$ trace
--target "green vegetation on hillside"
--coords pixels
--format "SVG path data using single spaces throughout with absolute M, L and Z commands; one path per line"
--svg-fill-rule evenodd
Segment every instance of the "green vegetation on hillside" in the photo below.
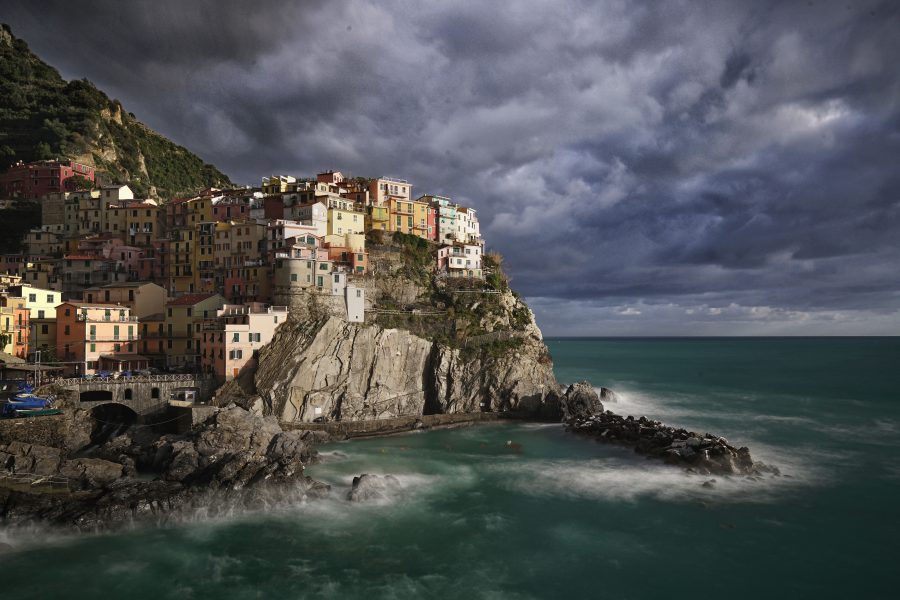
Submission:
M 23 251 L 24 233 L 33 228 L 40 226 L 41 220 L 41 209 L 38 203 L 24 201 L 18 201 L 13 205 L 2 210 L 2 221 L 0 221 L 0 254 L 17 253 Z
M 413 304 L 403 304 L 390 289 L 382 290 L 376 301 L 377 305 L 376 322 L 383 327 L 405 329 L 423 338 L 466 350 L 466 354 L 479 353 L 494 356 L 502 355 L 519 347 L 522 342 L 520 336 L 531 323 L 531 313 L 527 307 L 509 287 L 507 278 L 501 269 L 502 257 L 496 254 L 488 254 L 483 257 L 485 279 L 471 278 L 453 278 L 441 276 L 436 269 L 437 245 L 414 235 L 398 233 L 369 232 L 368 237 L 370 248 L 370 259 L 376 259 L 388 252 L 398 257 L 391 275 L 401 288 L 410 283 L 422 290 Z
M 20 159 L 26 162 L 44 159 L 71 158 L 94 164 L 109 182 L 128 183 L 139 197 L 150 195 L 154 187 L 158 197 L 165 199 L 199 190 L 204 187 L 231 185 L 228 177 L 183 147 L 150 130 L 124 109 L 119 101 L 110 99 L 86 79 L 66 82 L 57 71 L 32 53 L 25 42 L 13 36 L 5 23 L 0 30 L 0 172 Z

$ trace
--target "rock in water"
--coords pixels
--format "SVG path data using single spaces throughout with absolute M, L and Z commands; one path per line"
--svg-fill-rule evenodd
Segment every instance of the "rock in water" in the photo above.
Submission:
M 568 423 L 576 419 L 586 419 L 593 415 L 603 413 L 603 406 L 596 391 L 590 383 L 586 381 L 582 381 L 569 386 L 562 399 L 563 421 Z
M 371 474 L 363 474 L 353 478 L 352 488 L 348 494 L 348 500 L 352 502 L 364 502 L 374 500 L 382 500 L 387 498 L 390 493 L 397 491 L 400 487 L 400 483 L 398 479 L 392 475 L 388 475 L 381 477 Z
M 694 473 L 722 475 L 760 475 L 764 473 L 779 475 L 778 469 L 753 461 L 746 447 L 739 448 L 729 445 L 726 439 L 710 434 L 701 434 L 680 428 L 669 427 L 660 422 L 642 417 L 636 419 L 632 416 L 624 417 L 607 411 L 603 413 L 585 416 L 577 416 L 567 422 L 569 431 L 591 436 L 600 441 L 634 448 L 635 452 L 654 458 L 661 459 L 670 464 L 683 467 Z

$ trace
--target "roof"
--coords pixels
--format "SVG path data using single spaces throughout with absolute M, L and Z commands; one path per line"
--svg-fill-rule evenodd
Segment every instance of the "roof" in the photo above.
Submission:
M 61 306 L 67 304 L 72 305 L 78 307 L 91 307 L 114 308 L 127 309 L 128 307 L 123 305 L 108 303 L 91 302 L 73 301 L 66 301 L 59 305 Z
M 100 357 L 102 359 L 106 359 L 115 361 L 119 362 L 123 362 L 137 360 L 142 360 L 149 361 L 150 359 L 142 355 L 136 354 L 101 354 Z
M 27 361 L 21 358 L 4 352 L 0 352 L 0 362 L 7 364 L 5 365 L 16 364 L 23 364 Z
M 115 262 L 114 260 L 96 256 L 86 255 L 65 255 L 63 258 L 66 260 L 91 260 L 110 261 Z
M 144 316 L 138 318 L 139 322 L 150 322 L 165 321 L 165 313 L 155 313 L 153 314 Z
M 179 297 L 167 302 L 167 306 L 191 306 L 218 295 L 214 293 L 207 293 L 203 294 L 187 294 Z
M 136 281 L 134 282 L 130 282 L 112 283 L 99 286 L 101 290 L 102 289 L 107 288 L 111 289 L 116 288 L 135 288 L 147 285 L 158 285 L 153 282 L 147 281 Z

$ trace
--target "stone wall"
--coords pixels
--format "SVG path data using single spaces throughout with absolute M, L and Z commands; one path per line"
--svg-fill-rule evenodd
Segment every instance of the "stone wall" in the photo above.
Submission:
M 0 445 L 15 441 L 53 447 L 62 447 L 66 436 L 68 421 L 64 415 L 53 415 L 49 416 L 9 419 L 0 419 Z
M 333 439 L 345 439 L 386 435 L 419 429 L 449 427 L 477 423 L 481 423 L 516 418 L 514 413 L 457 413 L 455 414 L 440 414 L 402 417 L 364 421 L 351 421 L 322 423 L 284 424 L 283 428 L 287 430 L 295 429 L 313 431 L 324 431 Z

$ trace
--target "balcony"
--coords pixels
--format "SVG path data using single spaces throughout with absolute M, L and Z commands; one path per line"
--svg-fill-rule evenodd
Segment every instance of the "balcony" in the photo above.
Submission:
M 82 314 L 76 315 L 76 321 L 87 322 L 108 323 L 131 322 L 138 322 L 138 317 L 134 316 L 126 316 L 124 317 L 108 315 L 110 316 L 94 317 Z

